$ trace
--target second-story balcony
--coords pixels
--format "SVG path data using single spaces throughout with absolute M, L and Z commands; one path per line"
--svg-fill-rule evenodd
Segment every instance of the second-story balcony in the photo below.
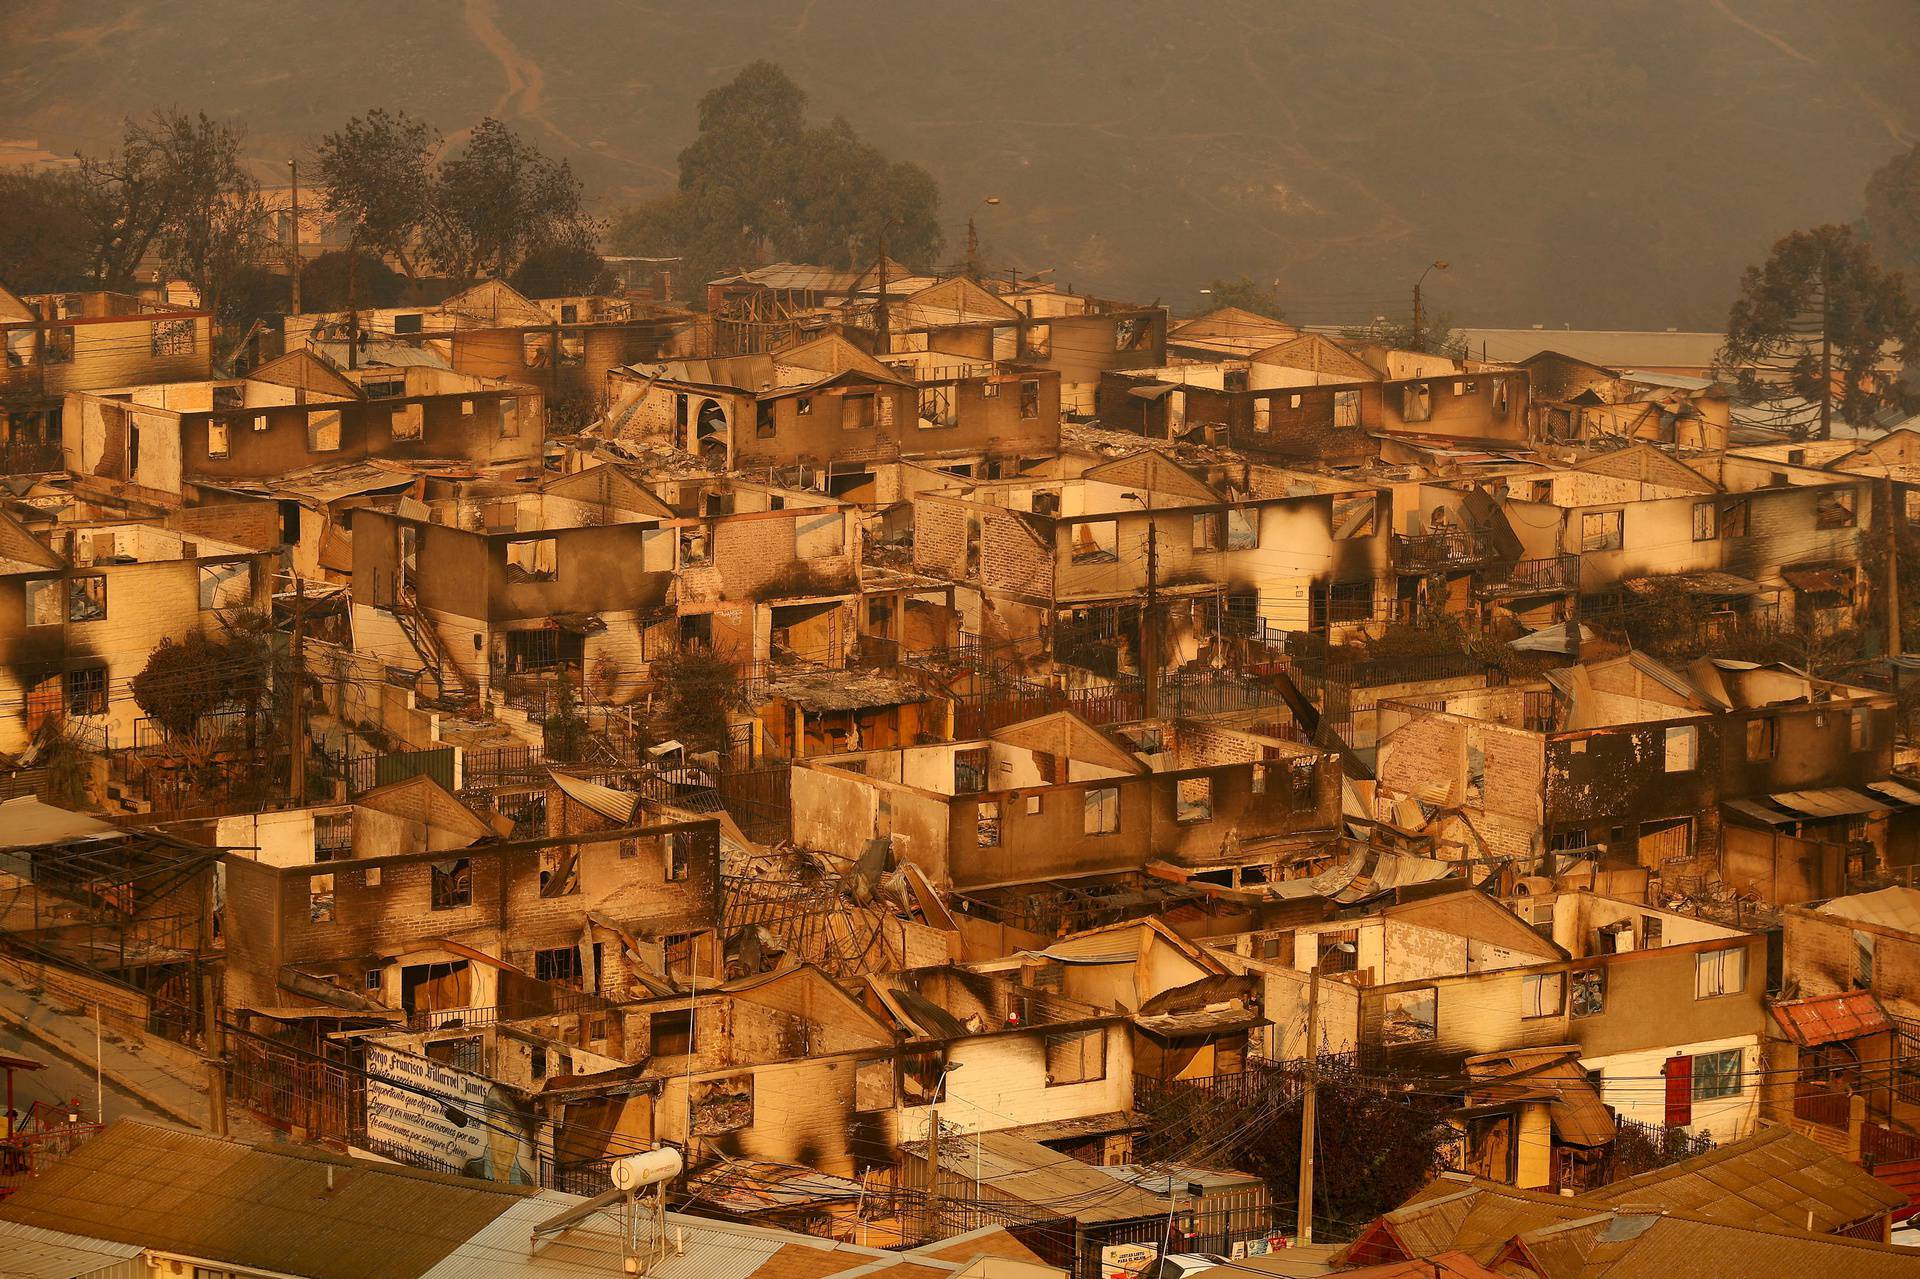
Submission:
M 1580 556 L 1563 554 L 1517 561 L 1509 567 L 1490 566 L 1482 572 L 1477 588 L 1482 595 L 1508 597 L 1565 593 L 1578 589 L 1580 578 Z
M 1466 571 L 1484 562 L 1492 552 L 1484 533 L 1470 530 L 1446 530 L 1413 535 L 1395 534 L 1393 538 L 1394 562 L 1400 572 L 1423 574 L 1450 571 Z

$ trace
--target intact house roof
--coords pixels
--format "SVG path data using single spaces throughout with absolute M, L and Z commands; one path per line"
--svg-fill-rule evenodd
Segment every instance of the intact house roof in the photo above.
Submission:
M 1907 1279 L 1920 1269 L 1920 1251 L 1838 1236 L 1736 1226 L 1694 1218 L 1620 1208 L 1520 1234 L 1494 1263 L 1500 1273 L 1538 1275 L 1542 1279 L 1663 1279 L 1683 1275 L 1707 1279 L 1806 1279 L 1810 1276 L 1844 1276 L 1848 1279 Z
M 1619 1208 L 1650 1206 L 1728 1225 L 1830 1233 L 1905 1206 L 1905 1196 L 1848 1161 L 1787 1127 L 1772 1127 L 1694 1158 L 1617 1182 L 1579 1196 L 1580 1203 Z
M 429 1270 L 477 1231 L 523 1201 L 532 1192 L 491 1182 L 348 1158 L 308 1148 L 254 1146 L 123 1119 L 0 1201 L 0 1219 L 242 1267 L 298 1274 L 316 1279 L 413 1279 Z

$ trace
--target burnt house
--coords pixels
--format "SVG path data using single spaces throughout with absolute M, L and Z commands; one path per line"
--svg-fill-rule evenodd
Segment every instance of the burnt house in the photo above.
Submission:
M 826 492 L 854 499 L 871 489 L 875 465 L 899 458 L 903 437 L 917 419 L 918 399 L 912 381 L 838 337 L 826 336 L 766 354 L 626 366 L 610 376 L 608 426 L 615 437 L 663 443 L 731 471 L 804 469 L 824 475 Z
M 209 378 L 212 370 L 211 316 L 205 311 L 102 290 L 17 297 L 0 284 L 0 451 L 0 463 L 9 474 L 60 469 L 64 404 L 69 393 L 133 385 Z
M 363 856 L 358 851 L 306 864 L 276 865 L 235 855 L 226 857 L 227 1003 L 233 1007 L 307 1004 L 318 1007 L 386 1007 L 430 1026 L 500 1006 L 502 974 L 511 972 L 614 1000 L 652 975 L 718 971 L 715 935 L 719 920 L 719 840 L 713 821 L 613 824 L 598 818 L 558 824 L 561 833 L 523 840 L 477 839 L 459 846 Z
M 1461 937 L 1455 957 L 1422 975 L 1370 982 L 1355 989 L 1353 1041 L 1362 1060 L 1409 1069 L 1455 1071 L 1474 1055 L 1551 1047 L 1572 1050 L 1608 1105 L 1622 1117 L 1642 1123 L 1709 1132 L 1719 1141 L 1746 1135 L 1757 1120 L 1762 1076 L 1767 952 L 1766 935 L 1589 892 L 1561 891 L 1514 899 L 1510 908 L 1559 953 L 1551 959 L 1504 953 L 1492 964 L 1474 962 L 1472 939 Z
M 1152 449 L 1091 467 L 1069 480 L 1023 478 L 920 493 L 914 500 L 914 568 L 956 583 L 968 630 L 999 639 L 1050 635 L 1061 660 L 1111 675 L 1122 667 L 1141 670 L 1139 652 L 1122 652 L 1136 635 L 1150 567 L 1163 628 L 1160 661 L 1179 666 L 1226 631 L 1315 631 L 1338 641 L 1379 628 L 1390 605 L 1392 538 L 1389 491 L 1326 477 L 1256 470 L 1210 485 Z
M 1298 743 L 1199 723 L 1137 723 L 1108 734 L 1065 711 L 1001 728 L 980 739 L 815 756 L 796 763 L 792 777 L 793 830 L 799 843 L 856 857 L 875 839 L 890 841 L 897 859 L 917 865 L 938 885 L 966 889 L 1025 881 L 1138 871 L 1158 859 L 1196 870 L 1237 866 L 1251 883 L 1249 867 L 1269 869 L 1290 858 L 1296 844 L 1333 829 L 1339 813 L 1339 770 L 1322 751 Z
M 542 407 L 567 408 L 581 417 L 602 399 L 610 373 L 633 362 L 669 359 L 691 352 L 693 316 L 679 309 L 631 299 L 595 295 L 529 299 L 501 280 L 487 280 L 430 307 L 394 307 L 359 311 L 352 319 L 345 313 L 287 316 L 283 320 L 287 350 L 314 349 L 347 365 L 347 343 L 364 339 L 414 346 L 458 374 L 530 387 Z M 543 434 L 544 418 L 536 415 L 535 438 Z
M 141 730 L 157 735 L 134 702 L 129 684 L 158 645 L 201 629 L 220 634 L 239 613 L 265 609 L 271 584 L 272 558 L 261 550 L 137 522 L 56 525 L 42 542 L 11 518 L 0 513 L 0 692 L 12 709 L 0 719 L 0 748 L 17 752 L 42 730 L 55 729 L 102 749 L 132 745 Z
M 307 352 L 297 351 L 256 368 L 245 379 L 162 383 L 69 394 L 63 440 L 68 470 L 121 482 L 157 500 L 177 502 L 193 496 L 200 485 L 216 488 L 239 481 L 269 480 L 304 467 L 379 459 L 402 461 L 458 460 L 477 467 L 538 467 L 544 443 L 544 414 L 538 392 L 515 384 L 426 368 L 341 370 Z

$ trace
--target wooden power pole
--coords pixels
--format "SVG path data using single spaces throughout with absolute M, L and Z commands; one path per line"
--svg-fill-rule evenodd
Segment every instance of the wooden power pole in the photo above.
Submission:
M 1320 970 L 1317 963 L 1310 972 L 1308 1011 L 1306 1025 L 1306 1064 L 1303 1085 L 1296 1228 L 1297 1244 L 1312 1244 L 1314 1180 L 1314 1159 L 1319 1049 L 1318 1000 Z
M 1143 685 L 1143 717 L 1150 720 L 1158 716 L 1159 650 L 1157 620 L 1158 601 L 1157 584 L 1157 528 L 1152 511 L 1152 492 L 1149 488 L 1147 500 L 1148 523 L 1146 557 L 1146 587 L 1145 602 L 1141 617 L 1140 649 Z
M 289 703 L 290 789 L 296 805 L 305 806 L 307 789 L 306 760 L 306 727 L 304 721 L 304 579 L 296 576 L 294 609 L 289 658 L 290 678 Z
M 302 262 L 301 257 L 299 188 L 297 159 L 289 159 L 288 164 L 291 175 L 290 251 L 289 256 L 290 286 L 290 305 L 292 314 L 299 315 L 302 311 Z

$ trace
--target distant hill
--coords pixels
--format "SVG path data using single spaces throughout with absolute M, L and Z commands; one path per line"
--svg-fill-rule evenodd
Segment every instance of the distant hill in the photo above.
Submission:
M 713 0 L 709 1 L 317 0 L 301 7 L 241 0 L 8 0 L 8 38 L 0 44 L 0 140 L 62 152 L 107 141 L 123 113 L 169 104 L 247 118 L 263 176 L 319 132 L 372 105 L 403 106 L 453 133 L 494 112 L 578 167 L 607 211 L 669 186 L 701 93 L 756 56 L 778 61 L 809 91 L 816 116 L 844 114 L 865 137 L 926 165 L 941 182 L 956 256 L 968 207 L 990 193 L 1004 202 L 979 214 L 986 255 L 1087 289 L 1193 307 L 1198 285 L 1216 274 L 1273 280 L 1295 318 L 1334 322 L 1405 309 L 1412 278 L 1433 257 L 1453 265 L 1429 281 L 1431 302 L 1464 324 L 1719 327 L 1741 269 L 1791 227 L 1855 216 L 1867 174 L 1920 131 L 1920 10 L 1914 0 L 1445 0 L 1371 0 L 1364 4 L 1263 0 L 970 0 Z

